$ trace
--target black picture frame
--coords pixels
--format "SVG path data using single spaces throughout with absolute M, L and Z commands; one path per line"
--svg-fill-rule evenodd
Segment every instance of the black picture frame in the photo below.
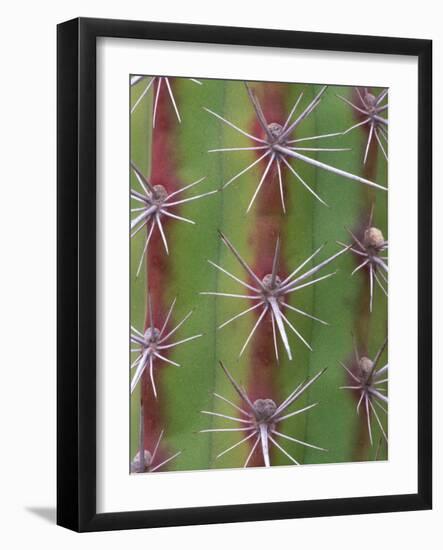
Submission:
M 133 21 L 79 18 L 58 25 L 57 34 L 58 61 L 57 100 L 58 117 L 57 128 L 58 233 L 57 250 L 58 257 L 57 392 L 57 524 L 79 532 L 232 522 L 431 509 L 432 503 L 432 209 L 432 42 L 428 40 L 211 26 Z M 97 37 L 106 37 L 287 48 L 417 56 L 418 62 L 418 357 L 418 489 L 416 494 L 237 505 L 97 514 L 96 509 L 96 157 L 96 41 Z

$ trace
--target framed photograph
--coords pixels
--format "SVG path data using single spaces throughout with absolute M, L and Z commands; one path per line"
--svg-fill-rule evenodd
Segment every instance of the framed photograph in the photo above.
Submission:
M 428 509 L 432 506 L 431 263 L 431 86 L 432 42 L 426 40 L 78 18 L 58 26 L 58 524 L 77 531 L 90 531 Z

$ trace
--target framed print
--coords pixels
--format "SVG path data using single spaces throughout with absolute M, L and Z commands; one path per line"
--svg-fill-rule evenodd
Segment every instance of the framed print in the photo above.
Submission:
M 58 26 L 58 524 L 79 531 L 88 531 L 427 509 L 432 503 L 431 268 L 431 41 L 422 40 L 77 18 Z

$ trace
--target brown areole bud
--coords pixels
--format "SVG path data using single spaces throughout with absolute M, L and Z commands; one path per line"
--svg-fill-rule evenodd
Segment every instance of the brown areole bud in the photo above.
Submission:
M 152 457 L 151 453 L 148 450 L 144 450 L 144 459 L 143 468 L 141 468 L 140 459 L 140 451 L 138 451 L 131 463 L 131 473 L 138 473 L 145 472 L 149 471 L 149 469 L 151 465 Z
M 371 93 L 367 92 L 369 93 L 366 93 L 364 98 L 365 102 L 370 108 L 375 106 L 377 98 Z
M 271 399 L 258 399 L 253 403 L 254 409 L 254 414 L 257 422 L 262 422 L 266 423 L 272 416 L 275 412 L 277 408 L 276 403 Z
M 155 204 L 161 204 L 167 199 L 168 195 L 167 191 L 163 185 L 155 185 L 153 189 L 154 193 L 153 191 L 152 202 Z
M 383 245 L 385 240 L 383 234 L 380 229 L 375 227 L 371 227 L 366 229 L 364 235 L 364 243 L 366 247 L 379 248 Z
M 365 381 L 371 376 L 373 369 L 373 361 L 367 357 L 361 357 L 358 364 L 359 365 L 360 373 L 360 378 Z

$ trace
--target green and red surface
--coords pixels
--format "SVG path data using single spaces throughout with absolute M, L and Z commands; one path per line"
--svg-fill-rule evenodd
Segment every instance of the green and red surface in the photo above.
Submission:
M 147 307 L 147 270 L 156 319 L 163 319 L 172 300 L 177 297 L 173 322 L 178 323 L 191 308 L 196 311 L 181 328 L 177 339 L 203 332 L 205 336 L 176 348 L 169 356 L 183 368 L 157 363 L 155 370 L 159 397 L 155 401 L 146 374 L 142 378 L 145 413 L 145 448 L 152 449 L 159 431 L 165 428 L 162 455 L 184 451 L 166 466 L 170 470 L 193 470 L 242 467 L 250 448 L 247 442 L 215 461 L 216 455 L 243 437 L 240 433 L 199 433 L 201 429 L 234 426 L 233 422 L 199 413 L 204 410 L 233 414 L 232 407 L 213 397 L 214 391 L 238 403 L 238 398 L 218 364 L 221 359 L 254 398 L 270 397 L 279 402 L 307 377 L 328 366 L 326 373 L 311 387 L 300 403 L 320 402 L 316 408 L 285 421 L 284 433 L 327 449 L 327 453 L 288 442 L 286 447 L 301 464 L 334 463 L 388 458 L 385 445 L 375 455 L 379 432 L 375 426 L 374 447 L 369 446 L 365 415 L 356 416 L 356 394 L 338 389 L 347 382 L 346 373 L 338 361 L 347 362 L 353 354 L 352 333 L 372 357 L 385 338 L 387 323 L 387 299 L 376 288 L 372 315 L 368 303 L 368 277 L 364 270 L 350 277 L 357 264 L 354 254 L 343 254 L 329 268 L 337 275 L 293 294 L 290 303 L 330 323 L 327 327 L 292 312 L 290 318 L 314 349 L 310 351 L 291 332 L 289 336 L 294 360 L 289 361 L 282 345 L 278 366 L 274 356 L 270 321 L 264 322 L 241 358 L 237 356 L 257 317 L 254 311 L 218 331 L 216 326 L 249 306 L 249 301 L 199 295 L 201 291 L 240 292 L 238 284 L 209 265 L 208 258 L 245 280 L 243 270 L 219 239 L 218 230 L 226 234 L 250 265 L 260 273 L 270 265 L 277 236 L 282 237 L 282 270 L 292 270 L 324 243 L 321 259 L 340 250 L 335 241 L 351 242 L 346 226 L 358 232 L 367 222 L 371 207 L 375 203 L 375 224 L 387 237 L 387 194 L 297 161 L 292 161 L 298 172 L 329 205 L 329 209 L 316 200 L 287 169 L 283 174 L 287 213 L 282 212 L 276 171 L 271 171 L 250 214 L 244 214 L 265 166 L 261 162 L 220 193 L 183 205 L 178 213 L 195 221 L 195 226 L 170 219 L 165 225 L 170 251 L 167 256 L 157 232 L 152 236 L 147 262 L 137 279 L 135 275 L 146 235 L 142 230 L 131 242 L 131 323 L 139 329 L 145 327 Z M 161 183 L 170 191 L 207 176 L 192 192 L 198 193 L 218 188 L 255 159 L 255 152 L 207 153 L 211 148 L 251 146 L 250 140 L 208 114 L 202 107 L 208 107 L 250 133 L 258 132 L 257 121 L 243 82 L 204 79 L 201 87 L 186 79 L 170 79 L 183 122 L 178 122 L 165 89 L 160 96 L 156 126 L 152 128 L 153 92 L 149 92 L 131 116 L 131 158 L 155 184 Z M 312 157 L 387 186 L 387 163 L 374 145 L 365 168 L 362 161 L 368 131 L 364 127 L 322 143 L 353 148 L 348 152 L 309 153 Z M 336 96 L 353 97 L 353 88 L 329 86 L 319 107 L 297 129 L 296 137 L 319 135 L 344 130 L 357 122 L 353 110 Z M 315 96 L 321 86 L 255 82 L 254 86 L 268 119 L 283 123 L 300 92 L 304 90 L 303 107 Z M 131 397 L 131 431 L 130 454 L 133 458 L 139 447 L 140 384 Z M 276 449 L 272 449 L 272 465 L 289 464 L 288 459 Z M 138 98 L 144 87 L 143 81 L 132 87 L 132 104 Z M 263 465 L 257 453 L 252 465 Z M 138 186 L 132 173 L 131 186 Z

